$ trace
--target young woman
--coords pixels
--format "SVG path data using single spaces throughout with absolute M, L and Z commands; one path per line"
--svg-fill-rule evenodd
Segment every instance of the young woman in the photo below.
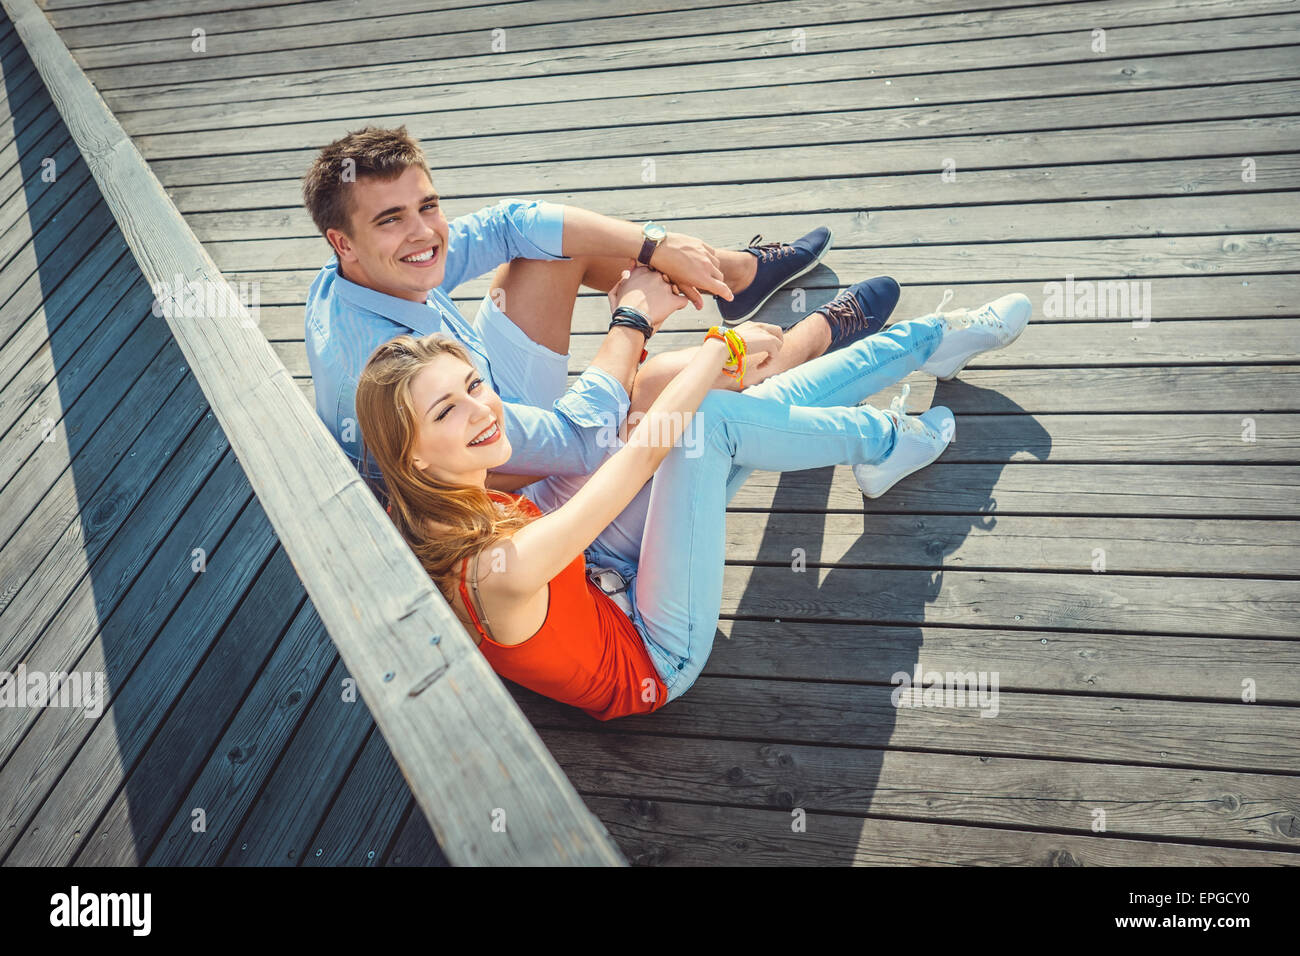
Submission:
M 1029 320 L 1029 299 L 1011 294 L 977 310 L 937 313 L 891 327 L 742 391 L 712 389 L 720 370 L 741 373 L 780 349 L 780 331 L 751 321 L 725 331 L 713 329 L 621 445 L 571 498 L 544 514 L 527 496 L 486 490 L 486 473 L 508 461 L 512 449 L 501 426 L 502 407 L 457 342 L 438 335 L 396 338 L 375 350 L 359 380 L 355 402 L 363 440 L 385 477 L 394 522 L 499 675 L 603 720 L 657 710 L 692 686 L 710 652 L 722 603 L 726 504 L 753 468 L 780 471 L 849 464 L 865 494 L 874 497 L 938 457 L 954 433 L 952 414 L 939 406 L 913 419 L 898 398 L 887 411 L 856 403 L 918 369 L 949 379 L 975 354 L 1010 344 Z M 645 312 L 655 326 L 686 302 L 663 283 L 636 282 L 626 275 L 609 300 Z M 601 540 L 601 533 L 654 476 L 640 553 Z M 629 580 L 627 613 L 587 576 L 587 556 Z

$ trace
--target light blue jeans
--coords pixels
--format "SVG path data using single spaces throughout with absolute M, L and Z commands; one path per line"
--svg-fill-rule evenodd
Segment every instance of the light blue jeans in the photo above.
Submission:
M 725 555 L 725 507 L 753 470 L 786 471 L 881 461 L 893 449 L 896 428 L 891 418 L 871 406 L 855 404 L 919 368 L 934 351 L 943 335 L 941 319 L 928 318 L 906 321 L 767 380 L 742 392 L 711 390 L 687 432 L 696 438 L 673 448 L 652 479 L 639 553 L 630 551 L 621 539 L 598 538 L 586 554 L 591 562 L 616 568 L 628 580 L 634 620 L 672 701 L 695 683 L 711 651 L 721 606 Z

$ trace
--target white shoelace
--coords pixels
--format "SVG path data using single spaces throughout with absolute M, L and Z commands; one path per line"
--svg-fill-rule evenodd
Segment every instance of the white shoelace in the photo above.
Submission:
M 910 384 L 904 383 L 899 394 L 891 402 L 888 412 L 894 419 L 899 431 L 913 431 L 921 433 L 928 433 L 928 430 L 920 420 L 907 414 L 906 409 L 908 397 L 910 393 Z
M 993 311 L 990 302 L 976 310 L 961 308 L 947 312 L 942 311 L 944 307 L 953 297 L 954 291 L 950 288 L 945 291 L 940 303 L 931 315 L 944 319 L 952 329 L 960 329 L 980 325 L 999 331 L 1005 329 L 1005 324 Z

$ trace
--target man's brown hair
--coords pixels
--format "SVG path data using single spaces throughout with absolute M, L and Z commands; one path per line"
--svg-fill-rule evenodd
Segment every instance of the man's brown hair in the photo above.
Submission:
M 395 129 L 368 127 L 350 133 L 324 147 L 304 177 L 302 189 L 304 203 L 322 236 L 331 228 L 348 231 L 352 209 L 349 186 L 361 177 L 366 176 L 389 180 L 396 178 L 412 166 L 419 166 L 432 179 L 424 152 L 416 140 L 409 135 L 404 125 Z

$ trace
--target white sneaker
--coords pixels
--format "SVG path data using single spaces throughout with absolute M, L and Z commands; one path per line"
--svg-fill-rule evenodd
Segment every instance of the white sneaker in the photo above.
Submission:
M 946 313 L 937 310 L 932 314 L 941 316 L 949 326 L 937 348 L 920 369 L 942 380 L 948 380 L 956 376 L 973 357 L 984 352 L 1008 346 L 1017 339 L 1027 325 L 1032 312 L 1032 304 L 1026 295 L 1013 293 L 1001 297 L 975 310 L 961 309 Z M 951 296 L 951 290 L 947 290 L 939 308 L 943 307 Z
M 859 464 L 853 466 L 854 476 L 863 494 L 870 498 L 878 498 L 899 481 L 937 459 L 952 439 L 955 432 L 955 420 L 950 410 L 943 406 L 936 406 L 917 417 L 908 416 L 905 411 L 910 385 L 904 384 L 901 395 L 893 400 L 889 409 L 884 412 L 895 421 L 897 430 L 894 447 L 884 459 L 875 464 Z

